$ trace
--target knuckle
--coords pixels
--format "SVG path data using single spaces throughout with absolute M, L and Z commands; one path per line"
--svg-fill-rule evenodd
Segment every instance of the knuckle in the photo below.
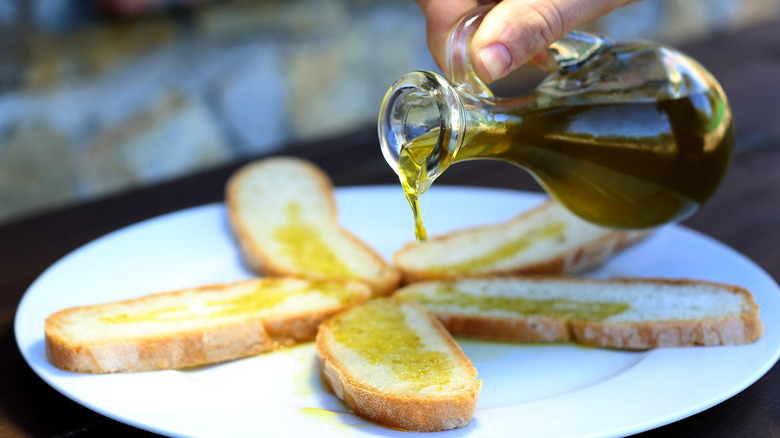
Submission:
M 539 26 L 538 30 L 541 36 L 547 44 L 549 44 L 560 38 L 564 34 L 565 22 L 564 15 L 558 6 L 555 1 L 546 0 L 548 1 L 533 2 L 528 5 L 531 13 L 536 15 Z

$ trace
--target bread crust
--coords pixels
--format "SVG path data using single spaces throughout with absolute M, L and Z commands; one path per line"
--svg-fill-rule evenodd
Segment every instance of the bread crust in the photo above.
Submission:
M 616 253 L 623 249 L 648 237 L 654 231 L 650 230 L 619 230 L 615 229 L 600 238 L 582 244 L 567 253 L 551 258 L 543 259 L 510 269 L 497 269 L 487 270 L 479 273 L 458 275 L 445 272 L 420 269 L 402 262 L 401 258 L 408 252 L 420 245 L 416 242 L 410 242 L 399 249 L 393 256 L 393 261 L 401 271 L 403 284 L 432 280 L 447 280 L 463 278 L 481 278 L 501 276 L 532 275 L 572 275 L 588 271 L 601 265 Z M 475 226 L 432 237 L 426 241 L 432 243 L 445 241 L 451 238 L 492 229 L 504 229 L 512 227 L 516 222 L 521 222 L 543 210 L 550 207 L 554 201 L 549 200 L 521 213 L 505 222 L 495 224 Z
M 419 309 L 430 321 L 437 333 L 452 351 L 458 352 L 456 366 L 468 370 L 470 379 L 473 383 L 455 392 L 435 396 L 429 394 L 384 392 L 369 382 L 361 381 L 349 373 L 349 365 L 333 352 L 331 345 L 334 341 L 330 332 L 330 326 L 336 322 L 339 315 L 326 321 L 321 327 L 316 339 L 317 350 L 320 358 L 322 376 L 329 389 L 340 399 L 344 401 L 356 415 L 376 423 L 398 429 L 423 432 L 448 430 L 463 427 L 469 423 L 475 411 L 482 382 L 476 379 L 477 371 L 443 325 L 420 306 L 413 303 L 404 303 Z
M 576 321 L 571 322 L 573 336 L 579 344 L 603 348 L 638 350 L 669 347 L 714 346 L 737 345 L 752 343 L 760 337 L 764 329 L 757 316 L 741 315 L 733 317 L 699 321 L 666 322 L 649 324 L 610 324 Z
M 572 332 L 564 321 L 559 319 L 544 317 L 526 318 L 522 319 L 506 317 L 495 317 L 487 318 L 474 315 L 465 315 L 447 314 L 433 312 L 451 334 L 463 334 L 472 337 L 495 340 L 522 342 L 568 342 L 572 340 Z
M 252 237 L 248 226 L 239 212 L 238 192 L 244 179 L 268 166 L 274 166 L 286 163 L 301 167 L 312 180 L 316 181 L 329 207 L 327 214 L 323 219 L 331 224 L 334 230 L 356 245 L 362 248 L 366 255 L 382 268 L 381 274 L 375 277 L 363 276 L 357 279 L 370 285 L 374 296 L 386 296 L 392 293 L 401 283 L 401 273 L 397 268 L 389 264 L 372 248 L 351 232 L 338 223 L 334 185 L 328 176 L 316 165 L 306 160 L 293 157 L 274 157 L 247 164 L 231 176 L 227 183 L 225 201 L 230 225 L 244 261 L 248 268 L 261 275 L 270 276 L 292 276 L 302 278 L 329 278 L 312 273 L 302 273 L 277 262 L 273 254 L 263 249 L 262 244 Z
M 150 339 L 109 342 L 85 345 L 71 342 L 55 328 L 58 322 L 55 318 L 46 320 L 46 332 L 45 341 L 48 360 L 56 367 L 68 371 L 83 373 L 139 372 L 166 369 L 177 369 L 227 361 L 242 358 L 276 349 L 278 345 L 266 332 L 261 321 L 253 321 L 240 324 L 232 324 Z

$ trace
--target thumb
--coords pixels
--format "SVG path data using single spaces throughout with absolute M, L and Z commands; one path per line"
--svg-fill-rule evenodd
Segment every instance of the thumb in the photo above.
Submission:
M 544 62 L 545 50 L 548 46 L 579 26 L 608 13 L 632 0 L 505 0 L 496 5 L 485 17 L 472 39 L 472 63 L 475 71 L 482 80 L 489 83 L 505 76 L 518 67 L 530 61 L 538 64 Z

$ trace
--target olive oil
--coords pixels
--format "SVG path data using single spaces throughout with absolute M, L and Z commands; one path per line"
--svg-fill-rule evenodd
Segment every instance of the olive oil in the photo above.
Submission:
M 428 268 L 432 272 L 453 275 L 472 275 L 478 273 L 485 268 L 493 266 L 502 261 L 510 258 L 521 252 L 526 250 L 542 240 L 550 240 L 563 239 L 567 224 L 559 222 L 553 222 L 513 239 L 508 239 L 502 244 L 486 253 L 451 264 L 434 265 Z
M 383 300 L 375 300 L 344 313 L 332 328 L 335 339 L 361 356 L 371 365 L 386 367 L 392 370 L 394 378 L 407 383 L 411 389 L 418 390 L 431 387 L 440 389 L 451 381 L 454 364 L 445 352 L 427 348 L 416 331 L 407 324 L 405 312 L 402 307 Z
M 319 274 L 327 278 L 348 277 L 353 275 L 350 270 L 338 256 L 324 241 L 318 229 L 305 221 L 302 217 L 300 204 L 291 201 L 286 207 L 287 223 L 273 231 L 273 236 L 281 245 L 281 250 L 301 271 Z
M 125 312 L 114 315 L 101 317 L 100 321 L 105 323 L 114 324 L 120 324 L 142 322 L 161 322 L 176 321 L 182 319 L 181 315 L 188 309 L 184 306 L 175 306 L 171 307 L 160 308 L 136 313 L 129 313 Z
M 438 129 L 428 132 L 406 144 L 401 150 L 398 163 L 400 182 L 413 213 L 415 226 L 415 235 L 418 241 L 423 241 L 427 239 L 427 234 L 422 219 L 419 203 L 419 196 L 426 191 L 432 182 L 428 177 L 426 171 L 428 157 L 437 145 L 438 137 Z
M 314 285 L 299 288 L 281 287 L 269 281 L 245 293 L 235 295 L 217 293 L 213 294 L 216 299 L 206 301 L 204 306 L 172 306 L 136 311 L 131 310 L 113 315 L 104 316 L 100 318 L 101 322 L 112 324 L 145 323 L 159 323 L 180 322 L 190 320 L 246 315 L 264 311 L 270 310 L 296 295 L 325 298 L 343 304 L 355 298 L 355 293 L 338 282 L 320 282 Z M 229 296 L 216 298 L 221 295 Z
M 702 92 L 678 99 L 616 103 L 541 106 L 536 103 L 516 109 L 484 111 L 483 116 L 499 119 L 492 114 L 501 114 L 500 120 L 481 120 L 466 132 L 463 144 L 453 155 L 453 163 L 470 159 L 495 159 L 515 164 L 528 170 L 553 197 L 577 215 L 593 223 L 616 228 L 648 228 L 683 219 L 692 213 L 713 194 L 729 165 L 734 142 L 734 132 L 730 111 L 725 101 L 715 96 Z M 425 170 L 432 153 L 443 153 L 437 143 L 441 133 L 437 127 L 403 145 L 398 162 L 399 176 L 414 213 L 418 240 L 426 239 L 417 198 L 431 185 Z M 503 101 L 499 100 L 494 105 L 501 106 Z
M 481 311 L 498 311 L 508 312 L 522 316 L 541 316 L 574 320 L 601 321 L 609 317 L 629 310 L 630 304 L 623 302 L 593 301 L 582 301 L 562 298 L 544 299 L 537 299 L 521 297 L 505 296 L 473 295 L 462 291 L 451 285 L 443 285 L 436 289 L 433 294 L 413 293 L 401 295 L 401 299 L 410 300 L 430 309 L 453 306 L 463 309 L 475 308 Z
M 259 312 L 272 309 L 296 294 L 311 297 L 318 296 L 332 299 L 342 304 L 355 297 L 352 292 L 338 283 L 326 283 L 322 282 L 314 286 L 297 289 L 275 287 L 267 285 L 258 288 L 250 293 L 228 298 L 213 300 L 208 302 L 207 306 L 212 309 L 211 316 L 228 316 Z

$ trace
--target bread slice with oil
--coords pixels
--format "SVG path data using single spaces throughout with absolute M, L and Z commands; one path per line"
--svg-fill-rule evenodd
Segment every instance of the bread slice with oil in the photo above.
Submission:
M 590 346 L 621 349 L 647 349 L 661 347 L 732 345 L 752 343 L 761 336 L 763 328 L 753 296 L 748 290 L 737 286 L 704 281 L 639 278 L 596 279 L 563 277 L 502 277 L 502 278 L 420 282 L 399 289 L 393 299 L 420 304 L 439 318 L 452 334 L 524 342 L 562 342 L 571 341 Z
M 651 233 L 647 230 L 616 230 L 593 225 L 577 217 L 553 200 L 549 200 L 505 222 L 464 229 L 433 237 L 425 242 L 408 244 L 397 251 L 393 258 L 407 283 L 423 280 L 522 274 L 541 274 L 552 275 L 580 273 L 599 266 L 618 251 L 644 238 Z
M 368 286 L 358 282 L 316 281 L 288 278 L 264 278 L 212 285 L 150 295 L 128 300 L 66 309 L 53 314 L 45 320 L 45 339 L 48 358 L 54 366 L 68 371 L 92 373 L 131 372 L 189 367 L 232 360 L 276 349 L 281 346 L 314 340 L 319 324 L 334 313 L 367 300 L 371 294 Z
M 459 428 L 468 424 L 476 407 L 481 385 L 475 368 L 440 322 L 419 306 L 409 303 L 399 303 L 386 298 L 371 301 L 338 314 L 324 323 L 318 332 L 316 344 L 321 363 L 323 379 L 335 395 L 346 403 L 357 416 L 386 426 L 413 431 L 438 431 Z
M 370 284 L 375 295 L 389 295 L 400 283 L 400 273 L 364 242 L 339 224 L 333 185 L 327 175 L 315 165 L 305 160 L 289 157 L 275 157 L 251 163 L 241 168 L 229 179 L 226 190 L 226 201 L 229 220 L 247 266 L 262 275 L 359 280 Z

